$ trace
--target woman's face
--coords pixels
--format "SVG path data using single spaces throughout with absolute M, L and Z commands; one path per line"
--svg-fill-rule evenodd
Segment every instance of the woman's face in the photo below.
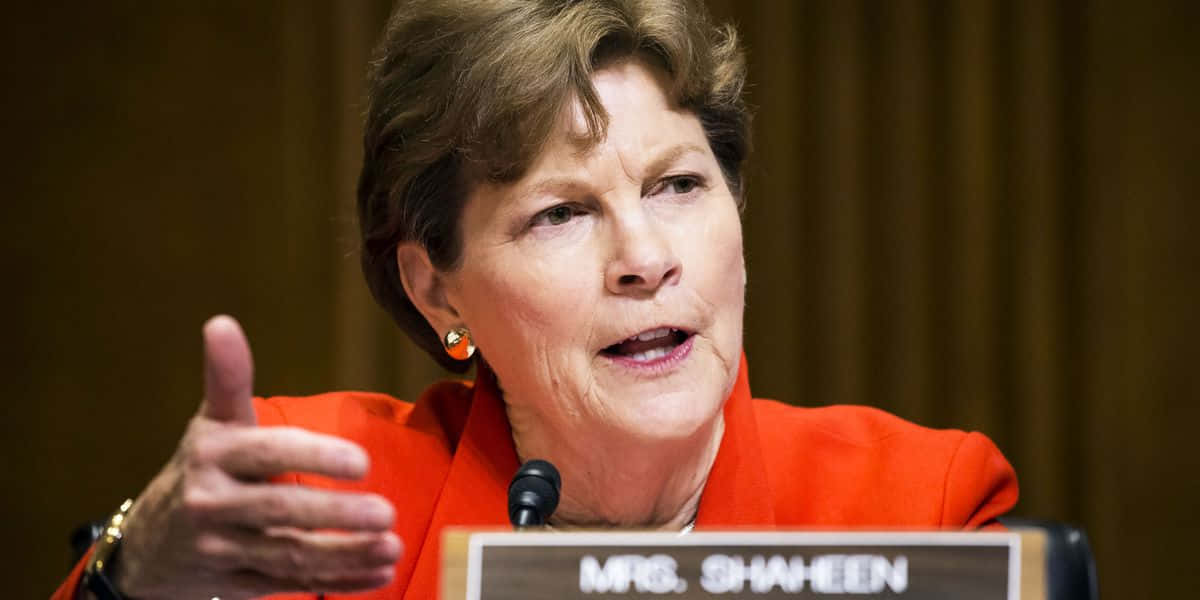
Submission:
M 592 80 L 610 119 L 605 140 L 584 149 L 575 140 L 586 129 L 577 105 L 564 116 L 563 122 L 523 178 L 512 184 L 479 186 L 468 198 L 461 221 L 464 257 L 458 270 L 445 274 L 447 297 L 496 373 L 511 412 L 536 415 L 537 427 L 549 427 L 564 437 L 605 433 L 662 439 L 687 437 L 714 420 L 734 382 L 741 352 L 745 278 L 740 221 L 737 207 L 696 116 L 675 108 L 666 95 L 659 72 L 632 60 L 597 71 Z

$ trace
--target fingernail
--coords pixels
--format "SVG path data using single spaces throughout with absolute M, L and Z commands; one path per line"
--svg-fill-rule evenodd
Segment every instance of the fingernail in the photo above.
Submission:
M 367 455 L 360 449 L 353 446 L 344 446 L 337 449 L 333 455 L 335 461 L 341 477 L 349 479 L 360 479 L 366 474 L 367 468 Z
M 341 453 L 340 459 L 346 473 L 356 477 L 362 477 L 366 472 L 365 458 L 361 453 L 351 450 L 346 450 Z
M 388 566 L 381 567 L 375 570 L 375 576 L 380 578 L 384 582 L 388 582 L 393 578 L 395 571 L 395 565 L 386 565 Z
M 369 498 L 369 504 L 364 512 L 367 516 L 371 524 L 383 528 L 389 528 L 393 522 L 394 516 L 394 510 L 391 503 L 381 497 L 376 496 Z
M 381 535 L 376 545 L 378 555 L 387 560 L 392 561 L 396 560 L 399 556 L 402 550 L 402 545 L 398 536 L 390 531 Z

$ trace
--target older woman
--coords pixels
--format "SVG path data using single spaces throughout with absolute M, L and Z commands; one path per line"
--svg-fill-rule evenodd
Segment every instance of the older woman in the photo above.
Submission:
M 252 360 L 236 322 L 221 316 L 205 325 L 206 392 L 174 458 L 127 510 L 120 540 L 102 539 L 55 597 L 240 598 L 282 592 L 373 591 L 374 598 L 435 597 L 440 536 L 444 527 L 505 525 L 507 483 L 522 459 L 546 458 L 562 471 L 562 499 L 551 525 L 683 529 L 694 527 L 987 526 L 1016 500 L 1015 474 L 994 446 L 982 435 L 924 429 L 868 408 L 801 409 L 751 398 L 742 347 L 745 274 L 739 213 L 749 117 L 741 96 L 745 65 L 732 29 L 713 29 L 699 4 L 668 0 L 425 1 L 401 4 L 390 21 L 373 73 L 359 196 L 364 269 L 374 295 L 413 339 L 447 367 L 461 371 L 476 361 L 476 381 L 433 384 L 414 405 L 375 393 L 335 393 L 306 398 L 251 399 Z

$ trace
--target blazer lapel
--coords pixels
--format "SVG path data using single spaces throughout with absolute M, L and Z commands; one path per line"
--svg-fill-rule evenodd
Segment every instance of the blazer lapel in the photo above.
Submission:
M 404 598 L 423 599 L 439 597 L 440 549 L 442 532 L 448 527 L 464 527 L 493 529 L 507 526 L 507 486 L 518 465 L 507 418 L 493 375 L 483 362 L 478 363 L 472 403 L 448 475 L 422 546 L 405 550 L 421 553 Z
M 748 380 L 748 366 L 743 352 L 735 386 L 724 408 L 725 428 L 719 450 L 702 495 L 696 521 L 696 527 L 716 528 L 733 526 L 744 527 L 772 527 L 776 523 L 771 491 L 767 478 Z

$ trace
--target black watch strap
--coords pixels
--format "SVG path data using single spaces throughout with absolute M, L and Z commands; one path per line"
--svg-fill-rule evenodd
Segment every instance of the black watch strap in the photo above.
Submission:
M 100 571 L 85 573 L 84 578 L 84 586 L 88 590 L 99 600 L 125 600 L 102 570 Z
M 125 600 L 108 576 L 112 571 L 111 567 L 117 558 L 123 537 L 123 525 L 133 503 L 131 499 L 127 499 L 110 518 L 95 543 L 92 554 L 84 570 L 82 585 L 100 600 Z

